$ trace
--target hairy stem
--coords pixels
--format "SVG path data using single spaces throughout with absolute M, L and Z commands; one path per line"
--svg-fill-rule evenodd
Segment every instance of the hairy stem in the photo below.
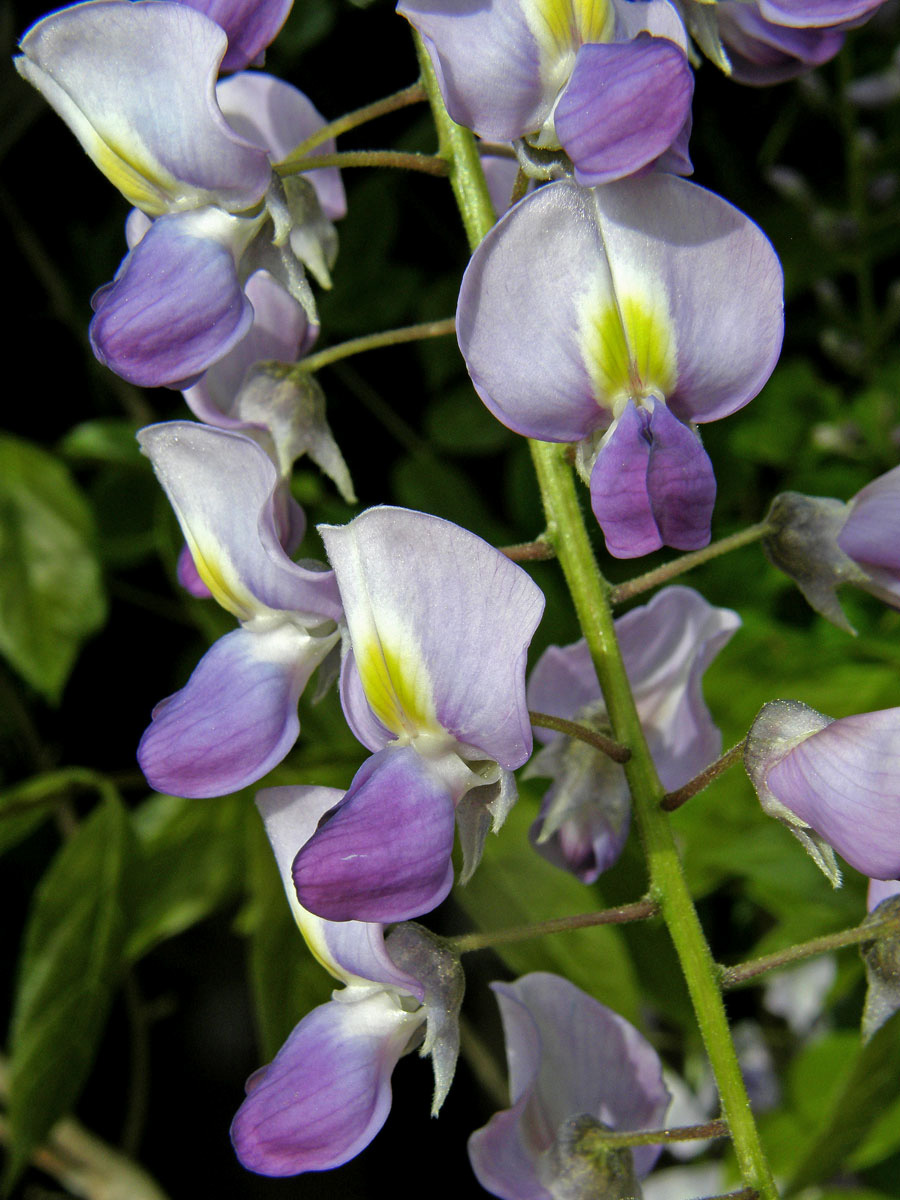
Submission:
M 631 752 L 629 748 L 604 735 L 574 721 L 535 711 L 529 711 L 529 716 L 532 726 L 549 729 L 584 742 L 618 763 L 625 763 L 631 758 Z
M 382 116 L 416 103 L 424 101 L 427 96 L 420 80 L 415 83 L 393 94 L 347 114 L 328 123 L 297 145 L 286 158 L 274 165 L 274 170 L 282 176 L 294 173 L 298 170 L 296 163 L 305 159 L 313 149 L 327 141 Z
M 555 550 L 546 540 L 540 538 L 535 541 L 502 547 L 499 547 L 501 553 L 515 562 L 551 560 L 556 557 Z
M 461 954 L 557 933 L 563 933 L 578 929 L 608 924 L 623 924 L 650 918 L 658 914 L 659 906 L 655 900 L 647 897 L 634 903 L 595 912 L 554 919 L 525 926 L 496 931 L 489 931 L 462 935 L 450 940 L 457 952 Z
M 619 1131 L 596 1129 L 583 1136 L 585 1143 L 593 1143 L 602 1148 L 612 1148 L 659 1144 L 728 1137 L 729 1131 L 727 1123 L 719 1118 L 702 1124 L 662 1129 L 641 1131 Z
M 665 795 L 661 802 L 662 810 L 669 812 L 674 811 L 704 789 L 723 773 L 742 758 L 746 742 L 746 737 L 726 752 L 682 787 Z
M 299 363 L 299 368 L 306 372 L 313 372 L 342 359 L 371 350 L 434 337 L 445 336 L 455 333 L 455 318 L 447 318 L 442 320 L 431 321 L 359 337 L 322 350 L 308 356 Z
M 416 171 L 436 176 L 445 176 L 449 173 L 446 161 L 440 156 L 428 155 L 417 152 L 405 152 L 389 150 L 359 150 L 317 155 L 310 155 L 293 162 L 290 172 L 283 171 L 282 174 L 294 174 L 332 167 L 344 168 L 357 167 L 384 167 Z
M 711 543 L 701 550 L 690 552 L 659 567 L 611 588 L 610 599 L 612 604 L 619 604 L 669 581 L 708 561 L 761 539 L 771 530 L 768 524 L 764 521 Z

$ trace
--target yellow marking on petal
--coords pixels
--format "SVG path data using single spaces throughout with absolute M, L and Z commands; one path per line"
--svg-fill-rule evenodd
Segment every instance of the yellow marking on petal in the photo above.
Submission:
M 141 163 L 136 156 L 129 156 L 121 149 L 98 137 L 91 145 L 84 147 L 100 170 L 131 204 L 153 217 L 161 215 L 172 209 L 178 186 L 174 178 L 162 173 L 151 162 Z
M 581 336 L 585 364 L 592 381 L 598 402 L 618 416 L 630 399 L 637 403 L 650 398 L 664 400 L 674 389 L 677 379 L 677 354 L 674 330 L 664 295 L 660 292 L 651 295 L 645 288 L 595 298 L 582 309 Z
M 357 652 L 356 661 L 366 698 L 379 721 L 399 737 L 413 737 L 426 732 L 441 732 L 434 713 L 431 682 L 423 665 L 412 646 L 402 651 L 388 644 L 377 634 Z
M 570 73 L 574 55 L 582 44 L 609 41 L 613 36 L 615 20 L 612 5 L 608 0 L 523 0 L 523 11 L 527 22 L 538 43 L 542 58 L 542 75 L 552 76 L 560 59 L 569 60 L 566 76 Z M 564 78 L 558 86 L 563 86 Z
M 262 606 L 255 600 L 251 593 L 238 582 L 232 565 L 228 559 L 221 554 L 217 556 L 201 549 L 195 539 L 188 534 L 186 538 L 198 574 L 217 602 L 227 611 L 242 621 L 248 620 L 262 610 Z

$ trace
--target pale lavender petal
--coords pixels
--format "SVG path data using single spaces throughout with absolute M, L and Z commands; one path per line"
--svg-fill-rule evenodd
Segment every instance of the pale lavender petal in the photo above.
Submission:
M 834 721 L 796 746 L 766 774 L 766 784 L 773 795 L 786 807 L 804 821 L 857 870 L 873 878 L 896 879 L 900 873 L 900 708 L 851 716 Z
M 203 13 L 225 30 L 228 41 L 228 48 L 221 64 L 222 71 L 239 71 L 252 64 L 256 64 L 263 53 L 280 31 L 291 9 L 293 0 L 177 0 Z
M 541 79 L 538 47 L 519 0 L 496 0 L 488 5 L 467 0 L 401 0 L 396 9 L 422 34 L 436 71 L 444 101 L 452 118 L 488 139 L 505 141 L 520 137 L 539 129 L 552 109 L 556 89 Z
M 173 506 L 202 577 L 221 605 L 243 620 L 258 614 L 259 608 L 296 614 L 310 624 L 341 618 L 340 600 L 332 573 L 293 563 L 281 547 L 273 500 L 278 480 L 274 465 L 257 444 L 242 435 L 190 422 L 170 422 L 148 427 L 138 435 Z
M 685 53 L 671 41 L 643 34 L 627 42 L 583 45 L 578 52 L 572 76 L 555 110 L 554 121 L 559 140 L 574 164 L 576 181 L 583 186 L 594 186 L 631 175 L 653 163 L 673 144 L 689 115 L 694 81 Z
M 873 583 L 871 590 L 891 604 L 900 604 L 900 468 L 894 468 L 862 489 L 851 502 L 849 515 L 837 538 L 838 547 L 869 574 Z
M 454 830 L 454 799 L 426 761 L 411 747 L 385 749 L 363 763 L 343 801 L 299 852 L 292 868 L 298 897 L 304 908 L 331 921 L 402 921 L 429 911 L 445 898 L 454 880 L 451 858 Z
M 313 917 L 300 908 L 292 876 L 292 865 L 299 849 L 312 837 L 321 818 L 340 803 L 345 794 L 339 789 L 317 786 L 288 786 L 261 790 L 256 799 L 292 910 L 305 936 L 322 944 L 331 962 L 340 968 L 345 982 L 357 980 L 377 982 L 415 996 L 420 1001 L 424 1000 L 424 987 L 413 976 L 397 967 L 385 948 L 383 926 L 379 923 L 351 921 L 336 923 Z M 317 923 L 314 931 L 309 928 L 311 920 Z
M 392 662 L 386 676 L 397 697 L 413 694 L 423 713 L 403 715 L 428 721 L 431 711 L 439 725 L 459 742 L 477 749 L 509 770 L 522 765 L 531 753 L 532 738 L 525 700 L 524 673 L 528 644 L 543 611 L 543 596 L 525 572 L 477 536 L 439 518 L 399 508 L 381 507 L 368 510 L 345 527 L 319 527 L 338 580 L 358 670 L 362 654 Z M 403 677 L 393 680 L 391 669 Z
M 255 71 L 238 74 L 220 82 L 216 90 L 217 100 L 229 124 L 241 135 L 267 151 L 274 162 L 285 158 L 298 144 L 325 125 L 325 120 L 307 97 L 295 87 L 270 75 Z M 308 178 L 316 193 L 325 216 L 333 221 L 346 214 L 346 198 L 338 167 L 329 167 L 309 172 Z M 314 154 L 331 154 L 336 150 L 334 139 L 329 139 L 309 153 Z
M 590 484 L 591 507 L 603 531 L 607 549 L 613 556 L 625 558 L 647 554 L 661 547 L 663 543 L 648 488 L 648 472 L 651 454 L 648 411 L 629 402 L 601 449 L 591 471 Z
M 177 561 L 176 573 L 178 581 L 183 588 L 196 598 L 201 599 L 207 599 L 212 598 L 212 593 L 200 577 L 188 546 L 185 544 L 182 548 Z
M 182 386 L 226 354 L 250 330 L 254 312 L 239 283 L 232 248 L 196 229 L 196 213 L 160 217 L 123 261 L 113 283 L 96 292 L 91 303 L 96 311 L 89 330 L 92 347 L 98 359 L 128 381 L 144 386 Z
M 387 992 L 362 992 L 357 999 L 334 1000 L 313 1010 L 296 1028 L 271 1064 L 252 1078 L 251 1088 L 233 1123 L 230 1135 L 239 1159 L 246 1168 L 270 1176 L 295 1175 L 305 1171 L 330 1169 L 350 1160 L 364 1148 L 383 1125 L 391 1106 L 390 1074 L 425 1015 L 405 1012 Z
M 245 286 L 244 291 L 253 308 L 253 323 L 247 335 L 226 355 L 208 369 L 201 380 L 183 393 L 187 402 L 199 420 L 226 428 L 240 428 L 246 423 L 233 414 L 234 403 L 250 368 L 263 359 L 289 363 L 295 361 L 315 340 L 318 328 L 310 323 L 302 307 L 266 271 L 255 272 Z
M 354 735 L 367 749 L 376 752 L 387 746 L 395 738 L 395 734 L 376 718 L 366 697 L 354 658 L 352 649 L 345 648 L 342 659 L 340 679 L 340 694 L 343 713 Z
M 601 692 L 587 643 L 582 640 L 565 647 L 551 646 L 543 653 L 530 674 L 527 689 L 528 709 L 568 719 L 586 706 L 601 701 Z M 538 739 L 547 744 L 565 735 L 538 728 L 535 732 Z
M 721 734 L 713 722 L 702 695 L 702 675 L 740 625 L 740 618 L 732 610 L 710 606 L 700 594 L 687 587 L 673 586 L 662 590 L 646 605 L 633 609 L 616 621 L 616 632 L 642 724 L 647 731 L 653 756 L 662 781 L 668 791 L 681 786 L 717 757 L 721 750 Z
M 762 17 L 775 24 L 799 28 L 836 26 L 848 22 L 856 22 L 860 18 L 869 14 L 885 0 L 756 0 Z
M 297 707 L 300 694 L 327 649 L 327 639 L 313 639 L 289 625 L 263 633 L 239 629 L 218 640 L 203 657 L 183 689 L 159 703 L 138 747 L 138 761 L 151 787 L 160 792 L 187 797 L 207 797 L 232 793 L 261 778 L 284 758 L 300 734 Z
M 214 204 L 235 213 L 256 205 L 266 192 L 272 172 L 266 154 L 234 133 L 217 107 L 214 91 L 217 68 L 227 45 L 223 31 L 205 16 L 180 4 L 132 3 L 128 0 L 103 0 L 64 8 L 34 25 L 22 40 L 18 68 L 41 92 L 67 123 L 99 167 L 133 204 L 151 215 Z M 152 48 L 152 70 L 148 70 L 148 48 Z
M 495 212 L 502 216 L 510 206 L 513 188 L 518 176 L 518 161 L 513 157 L 506 157 L 494 154 L 481 154 L 480 161 Z M 529 188 L 533 187 L 533 181 L 530 181 Z
M 658 403 L 653 408 L 650 423 L 651 446 L 647 474 L 647 488 L 654 517 L 664 544 L 682 550 L 699 549 L 709 543 L 711 518 L 716 492 L 716 483 L 711 463 L 697 435 L 673 415 L 666 405 Z
M 867 894 L 867 910 L 872 913 L 883 901 L 900 894 L 900 880 L 894 879 L 886 880 L 870 879 Z
M 715 9 L 721 39 L 726 45 L 732 68 L 732 78 L 741 83 L 761 86 L 783 82 L 830 60 L 839 52 L 844 40 L 844 33 L 831 29 L 797 29 L 771 23 L 762 18 L 755 6 L 736 0 L 720 0 Z

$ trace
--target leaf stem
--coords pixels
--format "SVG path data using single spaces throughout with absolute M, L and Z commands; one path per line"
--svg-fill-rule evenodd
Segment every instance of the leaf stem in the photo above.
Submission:
M 653 1130 L 627 1131 L 592 1129 L 583 1136 L 586 1143 L 595 1143 L 598 1147 L 611 1148 L 650 1145 L 728 1137 L 730 1132 L 726 1121 L 719 1119 L 714 1119 L 701 1124 Z
M 669 581 L 712 559 L 762 539 L 770 530 L 768 524 L 763 521 L 711 543 L 705 548 L 685 554 L 648 572 L 611 588 L 610 599 L 612 604 L 619 604 Z
M 746 737 L 731 748 L 682 787 L 665 795 L 661 802 L 661 808 L 667 812 L 675 811 L 695 795 L 702 791 L 719 776 L 742 758 L 746 742 Z
M 274 170 L 282 176 L 297 172 L 296 163 L 306 158 L 313 149 L 327 141 L 384 115 L 425 100 L 426 96 L 421 80 L 395 93 L 349 113 L 326 124 L 299 144 L 282 160 L 274 165 Z
M 311 373 L 342 359 L 374 349 L 435 337 L 451 335 L 455 332 L 455 318 L 446 318 L 385 331 L 352 339 L 309 355 L 298 364 L 298 369 Z
M 429 155 L 418 152 L 405 152 L 389 150 L 357 150 L 318 155 L 310 155 L 292 162 L 291 171 L 282 171 L 282 174 L 295 174 L 333 167 L 341 168 L 362 167 L 386 167 L 416 171 L 435 176 L 446 176 L 448 172 L 447 162 L 441 156 Z
M 501 553 L 515 562 L 552 560 L 556 557 L 555 549 L 542 537 L 530 542 L 517 544 L 503 547 L 499 547 Z
M 487 931 L 461 935 L 450 940 L 457 952 L 461 954 L 578 929 L 608 924 L 622 924 L 648 919 L 658 914 L 659 906 L 655 900 L 646 897 L 637 902 L 591 913 L 552 919 L 530 925 L 495 931 Z
M 616 762 L 625 764 L 630 758 L 632 753 L 629 748 L 602 734 L 576 722 L 536 711 L 529 711 L 530 722 L 533 726 L 549 729 L 577 739 L 590 745 Z
M 761 975 L 812 957 L 846 947 L 877 939 L 880 933 L 900 932 L 900 916 L 895 916 L 872 921 L 800 943 L 758 958 L 728 967 L 720 967 L 720 981 L 723 989 L 737 988 Z

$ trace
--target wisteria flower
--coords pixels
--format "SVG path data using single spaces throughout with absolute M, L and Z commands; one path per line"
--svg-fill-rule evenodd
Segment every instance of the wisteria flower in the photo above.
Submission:
M 138 438 L 175 510 L 200 578 L 218 602 L 239 620 L 241 627 L 217 641 L 200 662 L 184 688 L 157 705 L 139 747 L 138 759 L 151 787 L 182 796 L 210 796 L 231 793 L 262 777 L 286 755 L 300 733 L 296 704 L 312 673 L 339 641 L 341 606 L 333 573 L 318 565 L 292 563 L 282 547 L 275 518 L 276 469 L 261 447 L 241 434 L 185 422 L 169 422 L 144 429 Z
M 458 0 L 402 0 L 397 9 L 420 31 L 432 57 L 446 107 L 453 119 L 492 141 L 523 139 L 538 150 L 563 148 L 574 164 L 576 181 L 589 187 L 641 171 L 672 151 L 667 169 L 690 174 L 686 151 L 693 83 L 682 22 L 669 0 L 648 0 L 638 5 L 624 0 L 581 0 L 562 6 L 551 0 L 498 0 L 487 6 L 473 6 Z
M 437 1115 L 452 1082 L 459 1045 L 458 1014 L 465 983 L 458 959 L 441 941 L 416 925 L 399 925 L 385 941 L 382 925 L 357 922 L 333 923 L 318 919 L 298 905 L 291 877 L 291 862 L 296 849 L 312 835 L 318 821 L 341 799 L 341 791 L 322 787 L 282 787 L 263 791 L 256 797 L 296 921 L 316 959 L 344 986 L 300 1021 L 273 1061 L 248 1079 L 246 1098 L 234 1120 L 230 1135 L 242 1165 L 264 1175 L 283 1176 L 335 1167 L 355 1156 L 370 1142 L 386 1120 L 391 1104 L 391 1074 L 400 1057 L 415 1048 L 432 1057 L 435 1081 L 432 1115 Z
M 46 16 L 26 33 L 15 65 L 66 121 L 97 166 L 152 223 L 122 263 L 113 282 L 96 292 L 90 334 L 96 356 L 128 380 L 146 386 L 185 386 L 248 334 L 254 311 L 241 286 L 257 269 L 266 268 L 313 315 L 316 307 L 293 239 L 295 231 L 318 219 L 308 206 L 313 186 L 301 182 L 285 189 L 274 173 L 266 146 L 242 136 L 225 118 L 216 97 L 216 76 L 227 47 L 227 36 L 215 22 L 185 4 L 125 0 L 91 0 Z M 240 76 L 220 84 L 227 95 L 247 89 Z M 153 71 L 146 70 L 148 52 L 153 54 Z
M 786 81 L 831 60 L 843 46 L 844 34 L 841 29 L 805 25 L 801 27 L 786 23 L 777 23 L 772 20 L 773 6 L 766 6 L 769 17 L 763 15 L 763 5 L 743 0 L 721 0 L 710 13 L 708 5 L 696 4 L 691 7 L 705 23 L 714 23 L 714 31 L 708 35 L 713 49 L 709 53 L 737 82 L 754 85 L 769 85 Z
M 511 984 L 493 983 L 504 1027 L 512 1107 L 497 1114 L 468 1140 L 470 1161 L 481 1185 L 504 1200 L 550 1200 L 557 1195 L 601 1195 L 595 1142 L 593 1163 L 587 1151 L 592 1129 L 635 1130 L 660 1128 L 671 1100 L 662 1078 L 661 1063 L 654 1049 L 629 1022 L 564 979 L 547 973 L 532 973 Z M 623 1178 L 646 1175 L 657 1159 L 661 1146 L 643 1146 L 615 1153 L 606 1160 L 606 1172 Z M 628 1190 L 602 1190 L 602 1195 L 633 1195 Z M 571 1189 L 577 1178 L 585 1190 Z M 568 1182 L 571 1191 L 560 1190 Z
M 713 194 L 676 177 L 656 174 L 586 190 L 566 181 L 548 185 L 518 204 L 494 227 L 475 252 L 463 279 L 457 312 L 458 339 L 474 385 L 488 408 L 508 427 L 526 436 L 556 442 L 578 442 L 582 469 L 589 481 L 592 505 L 611 553 L 619 557 L 641 556 L 665 544 L 691 550 L 707 544 L 716 486 L 712 468 L 694 426 L 729 415 L 754 398 L 769 376 L 780 352 L 783 329 L 782 275 L 777 256 L 762 232 L 735 208 Z
M 250 65 L 259 65 L 265 50 L 278 34 L 290 13 L 293 0 L 177 0 L 204 14 L 221 27 L 227 35 L 228 47 L 221 63 L 221 71 L 239 71 Z
M 451 859 L 455 818 L 459 822 L 466 878 L 475 868 L 489 827 L 499 828 L 516 796 L 513 771 L 528 759 L 533 742 L 525 697 L 525 664 L 528 645 L 543 610 L 543 595 L 523 570 L 475 535 L 441 519 L 401 508 L 383 507 L 368 510 L 344 527 L 319 527 L 337 580 L 347 622 L 341 681 L 343 711 L 355 735 L 373 754 L 358 771 L 345 797 L 297 856 L 293 875 L 302 906 L 330 920 L 398 921 L 429 911 L 446 896 L 454 880 Z
M 836 887 L 841 880 L 833 852 L 837 851 L 852 867 L 875 879 L 892 880 L 900 876 L 900 707 L 833 720 L 800 702 L 779 700 L 764 705 L 749 732 L 744 762 L 765 812 L 786 824 Z
M 829 497 L 813 497 L 791 492 L 776 496 L 765 519 L 768 529 L 762 544 L 769 560 L 793 579 L 813 608 L 839 627 L 854 632 L 837 599 L 836 590 L 845 583 L 862 588 L 893 607 L 900 607 L 900 466 L 875 479 L 847 503 Z
M 649 604 L 634 609 L 616 620 L 616 631 L 641 723 L 663 785 L 672 791 L 691 779 L 721 752 L 721 737 L 702 698 L 701 675 L 741 623 L 732 610 L 712 607 L 694 590 L 676 585 L 659 592 Z M 553 778 L 531 835 L 538 850 L 552 862 L 571 871 L 589 884 L 617 860 L 627 837 L 630 821 L 629 791 L 623 768 L 585 743 L 539 728 L 536 734 L 545 746 L 528 765 L 527 774 Z M 586 641 L 564 647 L 552 646 L 538 660 L 527 686 L 529 709 L 576 721 L 609 733 L 608 718 Z

